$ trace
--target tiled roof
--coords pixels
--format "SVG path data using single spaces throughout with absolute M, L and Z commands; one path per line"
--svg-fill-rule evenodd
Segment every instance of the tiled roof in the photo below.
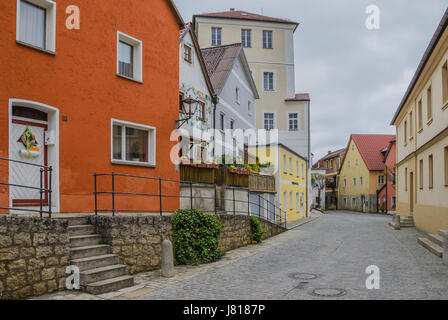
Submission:
M 447 8 L 439 25 L 428 46 L 423 56 L 407 90 L 391 122 L 391 125 L 394 125 L 400 113 L 403 109 L 411 94 L 416 85 L 434 50 L 439 42 L 440 39 L 448 26 L 448 10 Z
M 353 134 L 351 137 L 355 143 L 367 167 L 371 171 L 380 171 L 385 169 L 384 158 L 383 154 L 381 152 L 383 149 L 388 148 L 390 142 L 397 137 L 394 135 L 369 135 Z
M 286 101 L 310 101 L 310 97 L 309 93 L 299 93 L 301 94 L 296 94 L 294 98 L 290 98 L 284 100 Z
M 324 160 L 325 160 L 336 157 L 343 153 L 345 150 L 345 148 L 335 151 L 332 152 L 323 157 L 324 158 L 319 159 L 319 161 Z
M 207 48 L 201 50 L 207 70 L 216 93 L 220 93 L 230 72 L 231 72 L 235 60 L 239 54 L 242 47 L 241 44 L 232 44 L 230 45 Z
M 276 23 L 290 24 L 295 25 L 295 29 L 299 25 L 297 22 L 290 20 L 277 18 L 261 15 L 247 12 L 243 11 L 231 10 L 230 11 L 211 13 L 207 13 L 195 15 L 194 17 L 211 17 L 218 18 L 237 19 L 257 21 L 271 22 Z

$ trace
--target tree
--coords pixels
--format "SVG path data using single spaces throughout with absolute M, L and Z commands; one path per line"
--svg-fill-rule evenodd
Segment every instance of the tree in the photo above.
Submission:
M 318 173 L 313 173 L 311 176 L 312 184 L 313 186 L 317 185 L 318 186 L 318 190 L 319 208 L 321 205 L 320 201 L 321 197 L 321 193 L 324 188 L 325 188 L 326 182 L 326 176 Z

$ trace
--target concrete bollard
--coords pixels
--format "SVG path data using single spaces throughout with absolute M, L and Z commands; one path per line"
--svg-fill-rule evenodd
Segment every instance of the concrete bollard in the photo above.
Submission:
M 167 239 L 163 241 L 162 246 L 162 277 L 172 278 L 175 275 L 174 264 L 173 249 L 172 242 Z
M 442 258 L 443 260 L 443 264 L 448 265 L 448 230 L 443 230 L 438 233 L 442 236 L 443 240 L 443 254 Z
M 395 230 L 399 230 L 401 229 L 400 224 L 401 221 L 400 216 L 401 215 L 395 214 L 393 220 L 393 225 Z

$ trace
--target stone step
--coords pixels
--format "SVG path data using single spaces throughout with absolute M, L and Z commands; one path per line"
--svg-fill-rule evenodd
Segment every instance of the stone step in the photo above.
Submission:
M 74 226 L 69 226 L 68 231 L 69 229 L 69 235 L 72 236 L 89 235 L 94 234 L 94 226 L 92 225 L 78 225 Z
M 134 277 L 127 275 L 128 276 L 123 276 L 93 283 L 90 283 L 85 286 L 85 291 L 93 295 L 97 295 L 113 291 L 117 291 L 124 288 L 131 287 L 134 285 Z
M 110 245 L 95 245 L 91 246 L 79 247 L 74 248 L 70 248 L 70 257 L 72 260 L 76 259 L 80 259 L 90 257 L 109 254 L 110 249 Z
M 95 256 L 84 258 L 71 260 L 70 264 L 78 266 L 81 272 L 82 271 L 98 268 L 112 265 L 116 265 L 120 263 L 119 258 L 119 256 L 115 254 L 107 254 L 105 255 Z
M 70 242 L 70 245 L 72 248 L 77 247 L 81 247 L 97 245 L 102 244 L 102 238 L 100 235 L 94 234 L 92 235 L 88 235 L 72 236 L 69 238 Z
M 443 248 L 443 237 L 441 235 L 437 234 L 428 234 L 428 239 L 439 246 Z
M 418 241 L 419 245 L 420 244 L 434 254 L 440 257 L 444 256 L 443 255 L 443 249 L 439 246 L 433 242 L 426 238 L 419 238 Z
M 70 226 L 87 225 L 89 225 L 89 217 L 87 216 L 83 217 L 82 216 L 78 217 L 71 217 L 67 218 L 69 225 Z
M 80 273 L 80 277 L 81 285 L 84 286 L 88 284 L 103 281 L 105 280 L 123 276 L 128 274 L 128 267 L 125 265 L 116 264 L 118 265 L 111 265 L 93 269 L 83 271 Z

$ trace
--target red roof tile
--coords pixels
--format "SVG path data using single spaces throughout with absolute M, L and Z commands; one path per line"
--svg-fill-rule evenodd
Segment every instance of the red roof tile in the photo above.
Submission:
M 384 157 L 381 152 L 383 149 L 388 148 L 390 142 L 397 137 L 394 135 L 370 135 L 352 134 L 351 137 L 355 143 L 367 167 L 371 171 L 380 171 L 386 169 L 384 162 L 383 163 Z
M 251 20 L 269 22 L 277 23 L 290 24 L 295 25 L 295 30 L 299 24 L 299 23 L 292 21 L 292 20 L 276 18 L 257 14 L 247 12 L 243 11 L 231 10 L 230 11 L 211 13 L 207 13 L 195 15 L 194 18 L 199 17 L 210 17 L 221 18 L 234 19 Z

